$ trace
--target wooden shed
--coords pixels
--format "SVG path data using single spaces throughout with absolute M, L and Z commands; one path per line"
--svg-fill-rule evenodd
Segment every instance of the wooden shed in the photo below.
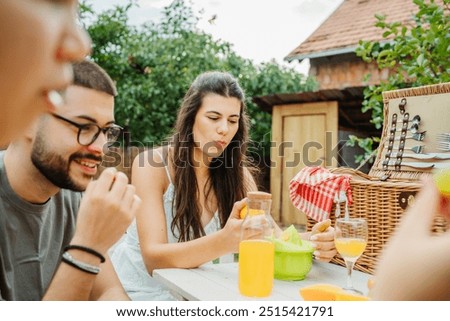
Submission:
M 306 225 L 306 216 L 293 206 L 289 198 L 289 182 L 302 167 L 309 166 L 327 166 L 332 167 L 343 166 L 356 167 L 354 155 L 363 151 L 344 145 L 351 134 L 359 136 L 380 135 L 378 131 L 370 123 L 370 115 L 361 112 L 361 105 L 363 98 L 363 87 L 350 87 L 342 89 L 326 89 L 317 91 L 291 94 L 276 94 L 258 97 L 254 97 L 254 102 L 264 110 L 272 114 L 272 137 L 270 179 L 270 191 L 273 196 L 272 214 L 275 220 L 283 225 L 293 224 L 297 226 Z
M 355 50 L 360 40 L 375 41 L 384 41 L 381 29 L 375 27 L 376 14 L 386 15 L 386 22 L 406 22 L 412 19 L 417 7 L 412 0 L 345 0 L 307 39 L 296 47 L 284 59 L 290 61 L 309 59 L 310 63 L 309 75 L 315 77 L 319 84 L 319 91 L 302 93 L 268 95 L 263 97 L 255 97 L 254 100 L 262 109 L 272 113 L 272 140 L 270 176 L 270 190 L 273 196 L 273 217 L 283 225 L 306 225 L 306 216 L 293 206 L 289 198 L 289 182 L 302 167 L 316 165 L 333 167 L 340 166 L 358 167 L 354 162 L 354 155 L 362 151 L 344 145 L 350 134 L 361 137 L 380 136 L 380 132 L 370 122 L 370 113 L 362 113 L 363 90 L 368 85 L 377 84 L 389 77 L 390 69 L 379 70 L 375 64 L 368 64 L 356 55 Z M 369 171 L 367 166 L 362 171 Z M 366 75 L 372 74 L 368 80 Z
M 381 28 L 375 27 L 376 20 L 375 14 L 386 15 L 386 22 L 404 22 L 411 21 L 414 14 L 419 8 L 410 0 L 345 0 L 307 39 L 296 47 L 285 57 L 285 61 L 301 61 L 309 58 L 310 66 L 309 75 L 314 76 L 319 82 L 320 89 L 335 89 L 359 86 L 366 86 L 370 84 L 377 84 L 389 77 L 389 69 L 378 70 L 376 64 L 367 64 L 354 54 L 360 40 L 371 41 L 383 41 Z M 365 76 L 370 73 L 372 77 L 366 81 Z

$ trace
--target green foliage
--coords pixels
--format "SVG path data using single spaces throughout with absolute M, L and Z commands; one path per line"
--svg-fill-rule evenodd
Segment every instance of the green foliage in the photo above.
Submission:
M 210 70 L 220 70 L 229 72 L 238 78 L 247 96 L 247 103 L 252 124 L 252 141 L 263 143 L 256 146 L 252 152 L 262 156 L 270 150 L 271 115 L 262 111 L 252 102 L 250 97 L 282 92 L 296 92 L 313 90 L 317 87 L 316 83 L 290 68 L 283 67 L 272 61 L 267 63 L 256 65 L 250 60 L 238 56 L 228 42 L 214 40 L 210 35 L 195 28 L 200 17 L 195 16 L 191 8 L 183 0 L 176 0 L 163 10 L 161 20 L 157 22 L 150 22 L 138 27 L 130 25 L 128 19 L 128 11 L 136 5 L 135 1 L 130 1 L 125 5 L 95 15 L 85 0 L 81 17 L 93 41 L 92 59 L 98 63 L 110 74 L 117 84 L 119 94 L 116 100 L 116 119 L 119 124 L 129 125 L 134 140 L 147 144 L 159 144 L 169 135 L 175 120 L 178 107 L 191 82 L 202 72 Z
M 393 71 L 386 82 L 381 83 L 380 85 L 367 87 L 364 92 L 363 112 L 372 111 L 372 121 L 378 129 L 383 126 L 383 107 L 382 92 L 390 90 L 440 83 L 450 81 L 450 61 L 449 57 L 450 47 L 450 0 L 434 1 L 412 0 L 417 7 L 417 11 L 413 17 L 413 22 L 403 24 L 399 22 L 388 23 L 385 16 L 376 14 L 376 26 L 381 29 L 384 40 L 379 42 L 360 41 L 356 54 L 366 62 L 376 62 L 379 69 L 388 68 Z M 373 143 L 361 142 L 361 146 L 366 150 L 366 156 L 371 153 Z M 356 142 L 359 138 L 355 138 L 352 143 Z
M 356 155 L 355 158 L 355 162 L 361 164 L 365 163 L 371 160 L 374 155 L 374 143 L 378 143 L 380 142 L 380 138 L 376 137 L 370 138 L 360 138 L 354 135 L 349 135 L 348 140 L 346 143 L 347 146 L 355 147 L 356 145 L 363 149 L 366 153 L 363 155 Z

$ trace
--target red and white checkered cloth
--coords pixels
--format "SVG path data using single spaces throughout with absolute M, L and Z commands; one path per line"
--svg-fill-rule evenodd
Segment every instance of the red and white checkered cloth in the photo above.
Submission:
M 351 205 L 352 201 L 350 182 L 351 175 L 335 175 L 325 168 L 318 166 L 316 167 L 306 167 L 300 170 L 294 178 L 290 182 L 289 188 L 291 201 L 295 207 L 304 212 L 313 219 L 319 222 L 328 218 L 331 212 L 333 202 L 340 202 L 341 194 L 344 193 L 347 197 L 348 205 Z

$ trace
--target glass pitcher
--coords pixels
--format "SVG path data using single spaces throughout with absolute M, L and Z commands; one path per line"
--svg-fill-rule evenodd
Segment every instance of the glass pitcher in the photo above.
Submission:
M 247 214 L 244 219 L 241 228 L 241 239 L 239 247 L 239 290 L 242 295 L 253 297 L 265 297 L 270 295 L 273 287 L 274 269 L 274 246 L 272 239 L 274 228 L 270 215 L 271 203 L 271 194 L 263 192 L 249 192 L 247 196 Z

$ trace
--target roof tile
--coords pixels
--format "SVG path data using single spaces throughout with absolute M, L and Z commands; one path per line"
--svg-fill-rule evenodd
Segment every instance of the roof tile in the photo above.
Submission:
M 383 39 L 381 29 L 375 26 L 376 21 L 375 14 L 382 14 L 386 15 L 386 21 L 391 22 L 398 21 L 405 22 L 410 19 L 417 11 L 417 7 L 412 0 L 345 0 L 307 39 L 293 50 L 286 58 L 294 58 L 299 55 L 305 58 L 310 54 L 343 48 L 354 47 L 358 44 L 359 40 L 374 41 L 378 41 Z

